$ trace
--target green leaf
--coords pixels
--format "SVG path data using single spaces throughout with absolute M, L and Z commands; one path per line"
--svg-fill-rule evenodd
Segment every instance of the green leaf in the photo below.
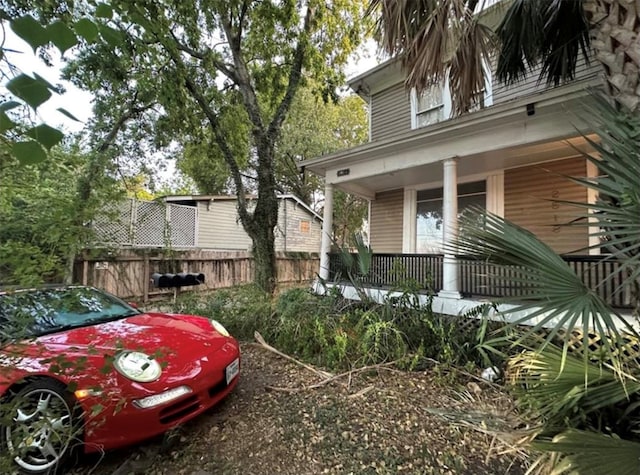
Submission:
M 120 31 L 104 25 L 100 25 L 99 28 L 100 34 L 103 38 L 110 46 L 115 47 L 120 46 L 123 42 L 123 37 Z
M 4 111 L 0 111 L 0 132 L 4 132 L 9 130 L 18 125 L 14 122 L 8 117 Z
M 90 20 L 86 18 L 81 18 L 83 19 L 78 20 L 74 26 L 74 29 L 76 33 L 90 43 L 94 42 L 97 38 L 99 33 L 98 28 L 95 23 Z
M 72 114 L 65 109 L 63 108 L 57 108 L 56 110 L 61 113 L 65 115 L 67 117 L 77 122 L 82 122 L 78 119 Z
M 44 85 L 51 91 L 58 92 L 58 88 L 50 83 L 45 78 L 34 72 L 33 75 L 35 79 Z
M 77 44 L 77 38 L 73 31 L 64 23 L 61 21 L 56 21 L 48 26 L 47 31 L 49 35 L 51 42 L 57 47 L 61 54 L 63 54 L 70 48 Z
M 98 4 L 95 12 L 95 16 L 99 18 L 104 18 L 111 19 L 113 15 L 113 11 L 110 5 L 103 3 L 99 4 Z
M 94 417 L 100 414 L 105 408 L 102 404 L 96 404 L 91 407 L 91 417 Z
M 0 104 L 0 111 L 7 111 L 15 108 L 20 106 L 21 105 L 19 102 L 15 101 L 7 101 Z
M 6 88 L 13 94 L 21 99 L 22 99 L 34 109 L 48 100 L 52 96 L 46 83 L 39 79 L 35 79 L 25 74 L 21 74 L 14 78 L 6 84 Z
M 554 469 L 551 475 L 570 474 L 597 475 L 607 475 L 613 473 L 617 475 L 637 475 L 640 470 L 640 460 L 638 456 L 640 449 L 640 444 L 634 441 L 621 439 L 615 436 L 610 436 L 600 433 L 589 432 L 572 429 L 558 435 L 550 442 L 535 441 L 532 445 L 535 449 L 564 454 Z
M 60 131 L 45 124 L 42 124 L 30 129 L 26 131 L 26 135 L 34 139 L 46 148 L 49 149 L 61 142 L 65 135 Z
M 49 35 L 47 30 L 42 25 L 29 15 L 14 19 L 10 23 L 11 29 L 21 38 L 31 46 L 34 52 L 35 52 L 38 47 L 47 44 L 49 41 Z
M 12 145 L 12 153 L 21 163 L 26 165 L 39 163 L 44 161 L 48 157 L 45 151 L 39 143 L 35 141 L 25 141 L 23 142 L 17 142 Z

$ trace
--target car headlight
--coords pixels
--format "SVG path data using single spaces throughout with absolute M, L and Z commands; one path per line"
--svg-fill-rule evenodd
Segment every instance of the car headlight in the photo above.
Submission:
M 213 319 L 210 320 L 212 326 L 214 329 L 216 331 L 225 337 L 229 337 L 230 335 L 229 333 L 223 325 L 217 321 Z
M 133 381 L 145 383 L 155 381 L 160 377 L 162 370 L 160 364 L 150 356 L 144 353 L 135 351 L 126 351 L 118 354 L 114 360 L 114 367 L 120 374 Z

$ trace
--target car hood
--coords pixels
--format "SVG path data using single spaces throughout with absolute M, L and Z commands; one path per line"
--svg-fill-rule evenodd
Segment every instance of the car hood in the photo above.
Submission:
M 39 337 L 37 340 L 51 350 L 59 350 L 67 349 L 74 353 L 90 353 L 97 351 L 104 353 L 114 353 L 121 350 L 133 350 L 155 355 L 161 360 L 164 351 L 182 357 L 196 357 L 205 352 L 217 351 L 229 340 L 213 330 L 209 321 L 203 317 L 154 313 L 145 313 L 123 319 L 69 330 Z

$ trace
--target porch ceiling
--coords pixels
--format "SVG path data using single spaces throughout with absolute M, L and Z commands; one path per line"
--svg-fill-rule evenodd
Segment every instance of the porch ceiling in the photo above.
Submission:
M 497 171 L 558 160 L 578 156 L 582 152 L 589 152 L 593 151 L 586 139 L 580 136 L 568 139 L 523 146 L 512 147 L 494 151 L 489 151 L 467 155 L 459 158 L 458 167 L 458 176 L 460 180 Z M 402 169 L 341 182 L 336 184 L 340 188 L 346 191 L 370 198 L 374 197 L 377 192 L 401 188 L 414 188 L 441 182 L 443 178 L 443 168 L 441 162 L 435 162 Z M 597 140 L 597 136 L 593 134 L 587 137 L 592 140 Z

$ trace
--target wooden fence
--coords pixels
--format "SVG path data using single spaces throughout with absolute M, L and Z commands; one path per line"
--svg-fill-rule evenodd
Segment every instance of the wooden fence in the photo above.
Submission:
M 196 250 L 163 252 L 156 249 L 138 249 L 134 250 L 107 251 L 87 253 L 76 261 L 74 281 L 99 288 L 125 299 L 141 299 L 146 303 L 149 299 L 172 296 L 174 289 L 159 289 L 154 287 L 151 278 L 152 273 L 203 273 L 205 277 L 205 284 L 197 286 L 180 288 L 180 292 L 198 291 L 225 288 L 253 281 L 255 272 L 253 258 L 249 252 L 236 252 Z M 288 285 L 302 283 L 309 283 L 315 278 L 319 268 L 319 258 L 316 254 L 296 253 L 277 253 L 278 285 Z

